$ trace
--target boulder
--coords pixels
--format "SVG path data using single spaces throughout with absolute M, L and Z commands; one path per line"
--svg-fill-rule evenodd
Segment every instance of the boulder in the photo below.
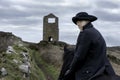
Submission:
M 3 67 L 2 67 L 0 71 L 1 71 L 1 75 L 4 76 L 6 76 L 8 74 L 6 69 Z
M 30 71 L 30 69 L 28 65 L 24 64 L 23 64 L 19 66 L 19 69 L 24 73 L 29 73 Z

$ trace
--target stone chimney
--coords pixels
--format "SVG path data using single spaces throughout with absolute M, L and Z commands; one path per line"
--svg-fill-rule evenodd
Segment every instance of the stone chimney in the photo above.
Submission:
M 59 39 L 59 34 L 58 21 L 58 17 L 57 17 L 53 14 L 51 13 L 46 16 L 44 16 L 43 21 L 43 41 L 58 41 Z

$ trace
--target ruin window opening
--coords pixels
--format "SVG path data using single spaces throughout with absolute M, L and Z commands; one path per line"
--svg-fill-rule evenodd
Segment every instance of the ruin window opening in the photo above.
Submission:
M 55 18 L 48 18 L 48 23 L 55 23 Z
M 51 35 L 48 39 L 49 42 L 53 41 L 53 37 L 52 39 Z

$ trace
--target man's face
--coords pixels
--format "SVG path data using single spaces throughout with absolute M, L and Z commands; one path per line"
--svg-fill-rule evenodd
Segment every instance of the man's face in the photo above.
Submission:
M 79 29 L 82 29 L 84 25 L 85 26 L 89 21 L 83 20 L 80 21 L 77 21 L 76 24 L 78 25 Z

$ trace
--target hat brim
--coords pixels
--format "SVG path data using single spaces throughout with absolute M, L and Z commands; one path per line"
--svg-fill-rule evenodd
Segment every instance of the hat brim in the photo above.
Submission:
M 96 19 L 97 21 L 97 17 L 90 15 L 86 17 L 74 17 L 73 16 L 72 21 L 76 24 L 77 21 L 86 20 L 87 20 L 91 22 L 95 21 Z

